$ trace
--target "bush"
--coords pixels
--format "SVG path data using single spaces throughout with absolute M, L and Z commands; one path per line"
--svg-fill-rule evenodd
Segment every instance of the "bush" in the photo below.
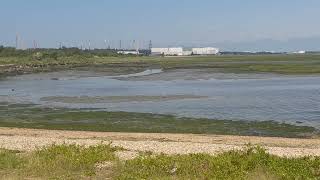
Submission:
M 37 52 L 33 54 L 33 59 L 38 60 L 42 60 L 44 56 L 43 53 L 39 52 Z

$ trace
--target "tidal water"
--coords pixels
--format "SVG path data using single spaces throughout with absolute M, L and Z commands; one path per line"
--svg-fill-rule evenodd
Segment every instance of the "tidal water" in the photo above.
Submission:
M 161 79 L 161 76 L 168 77 L 167 73 L 160 70 L 149 70 L 144 72 L 131 75 L 113 76 L 77 76 L 77 72 L 37 74 L 19 76 L 0 81 L 0 102 L 23 103 L 35 103 L 43 106 L 77 108 L 100 108 L 110 111 L 145 112 L 150 113 L 169 114 L 186 117 L 199 117 L 215 119 L 234 120 L 263 121 L 271 120 L 289 123 L 306 125 L 320 128 L 320 76 L 288 76 L 266 75 L 247 75 L 237 79 L 237 75 L 232 75 L 222 78 L 220 73 L 216 79 L 214 74 L 205 79 L 197 79 L 196 72 L 193 79 L 186 79 L 183 77 L 177 77 L 167 80 Z M 94 100 L 84 103 L 75 102 L 75 103 L 56 100 L 54 97 L 83 97 L 105 98 L 118 97 L 123 96 L 128 97 L 128 102 L 123 101 L 119 102 L 95 102 Z M 168 99 L 153 101 L 149 100 L 133 101 L 129 97 L 164 96 L 171 97 L 185 95 L 183 99 Z M 143 81 L 129 78 L 143 76 Z M 187 98 L 191 95 L 193 98 Z

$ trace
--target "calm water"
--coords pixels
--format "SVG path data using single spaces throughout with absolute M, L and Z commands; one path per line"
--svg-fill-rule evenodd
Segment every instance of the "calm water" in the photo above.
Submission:
M 103 108 L 109 111 L 118 111 L 141 112 L 168 114 L 191 117 L 200 117 L 220 119 L 241 120 L 272 120 L 292 123 L 303 122 L 303 125 L 309 125 L 320 128 L 320 77 L 302 77 L 268 76 L 256 78 L 253 74 L 246 77 L 237 78 L 233 75 L 227 78 L 200 80 L 195 79 L 191 80 L 183 80 L 183 77 L 168 81 L 161 80 L 161 78 L 156 79 L 150 78 L 151 80 L 138 80 L 126 79 L 131 76 L 110 77 L 106 76 L 102 77 L 78 77 L 76 72 L 71 75 L 68 73 L 55 73 L 58 79 L 52 80 L 52 74 L 41 74 L 20 76 L 2 81 L 0 81 L 0 101 L 21 102 L 27 102 L 36 103 L 47 106 L 53 106 L 77 108 Z M 153 96 L 178 95 L 187 95 L 206 96 L 206 98 L 173 100 L 172 101 L 142 102 L 100 103 L 93 102 L 86 104 L 51 102 L 41 101 L 41 97 L 62 96 L 87 96 L 91 97 L 102 96 L 138 96 L 136 95 Z M 135 77 L 149 75 L 156 72 L 159 78 L 167 73 L 158 70 L 154 70 L 132 75 Z

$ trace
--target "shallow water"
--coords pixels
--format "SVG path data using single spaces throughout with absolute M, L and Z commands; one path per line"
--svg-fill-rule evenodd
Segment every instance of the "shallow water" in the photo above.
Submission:
M 52 74 L 38 74 L 19 76 L 2 81 L 0 81 L 0 101 L 37 103 L 46 106 L 54 106 L 76 108 L 102 108 L 111 111 L 145 112 L 150 113 L 172 114 L 179 116 L 212 118 L 213 119 L 244 120 L 256 120 L 260 121 L 273 120 L 280 122 L 296 123 L 320 128 L 320 77 L 305 76 L 305 77 L 265 75 L 243 75 L 227 74 L 222 76 L 221 74 L 213 74 L 194 73 L 192 79 L 187 78 L 176 73 L 174 78 L 168 79 L 168 74 L 159 70 L 149 70 L 144 72 L 131 75 L 90 77 L 77 76 L 77 72 L 60 72 L 58 78 L 52 77 Z M 80 101 L 70 102 L 71 98 L 84 97 L 91 100 L 84 104 Z M 120 95 L 129 98 L 121 98 L 121 101 L 115 101 Z M 61 97 L 70 97 L 68 101 L 61 100 Z M 102 101 L 94 101 L 101 96 Z M 183 98 L 174 98 L 170 99 L 170 97 L 185 97 Z M 208 77 L 204 79 L 199 77 Z M 140 97 L 141 99 L 135 100 Z

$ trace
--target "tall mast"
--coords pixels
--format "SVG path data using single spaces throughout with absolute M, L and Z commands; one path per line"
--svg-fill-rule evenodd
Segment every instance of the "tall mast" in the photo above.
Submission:
M 19 36 L 20 35 L 16 34 L 16 49 L 20 48 L 19 47 Z

